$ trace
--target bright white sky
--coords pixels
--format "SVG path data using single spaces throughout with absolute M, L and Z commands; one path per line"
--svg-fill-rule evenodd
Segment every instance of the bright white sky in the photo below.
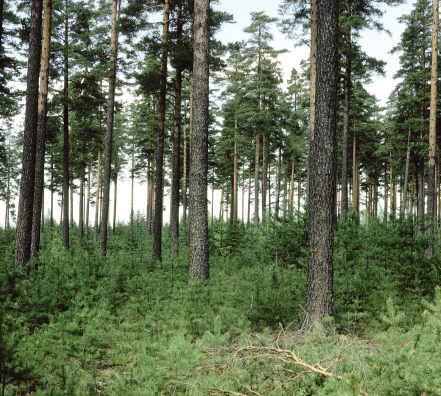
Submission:
M 399 65 L 398 60 L 398 54 L 389 54 L 390 50 L 397 44 L 404 27 L 397 22 L 397 18 L 410 12 L 413 4 L 409 2 L 398 7 L 393 8 L 384 6 L 383 25 L 391 32 L 391 36 L 373 31 L 366 31 L 362 33 L 361 44 L 364 51 L 369 55 L 387 62 L 385 77 L 373 77 L 373 83 L 366 88 L 372 93 L 376 95 L 384 107 L 389 96 L 396 84 L 393 76 Z M 227 11 L 234 15 L 236 24 L 226 24 L 218 34 L 218 38 L 225 42 L 245 40 L 249 37 L 242 29 L 250 24 L 250 12 L 257 11 L 263 11 L 273 17 L 278 17 L 278 5 L 282 0 L 271 1 L 267 0 L 220 0 L 215 9 Z M 296 67 L 300 71 L 300 62 L 309 56 L 309 47 L 295 47 L 294 42 L 285 38 L 274 25 L 273 31 L 274 39 L 273 47 L 277 49 L 286 49 L 290 52 L 280 55 L 281 66 L 285 76 L 285 81 L 289 78 L 292 68 Z M 131 184 L 127 177 L 127 181 L 118 182 L 117 220 L 127 222 L 130 216 L 130 196 Z M 141 213 L 145 213 L 146 193 L 145 183 L 141 185 L 135 185 L 135 214 L 138 209 Z M 214 213 L 218 217 L 220 201 L 220 192 L 215 190 L 215 200 Z M 165 222 L 169 222 L 169 199 L 165 196 L 164 203 L 165 208 L 164 217 Z M 50 192 L 45 191 L 45 211 L 49 216 Z M 4 225 L 4 217 L 5 207 L 4 203 L 0 201 L 0 224 Z M 78 194 L 74 194 L 74 217 L 78 219 Z M 54 217 L 59 222 L 60 210 L 55 200 Z M 111 191 L 111 219 L 113 215 L 113 185 Z M 239 217 L 241 217 L 241 204 L 239 204 Z M 239 192 L 239 200 L 242 200 L 242 192 Z M 211 190 L 209 190 L 209 199 L 211 202 Z M 94 215 L 94 207 L 91 211 Z

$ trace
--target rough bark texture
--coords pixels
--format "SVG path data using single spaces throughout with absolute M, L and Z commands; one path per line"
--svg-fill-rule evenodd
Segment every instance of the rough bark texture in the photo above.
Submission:
M 163 30 L 162 43 L 161 66 L 161 79 L 159 101 L 157 137 L 157 143 L 155 161 L 155 207 L 153 219 L 153 250 L 152 255 L 153 261 L 162 261 L 162 223 L 163 201 L 163 169 L 165 117 L 166 95 L 167 62 L 168 52 L 168 48 L 167 44 L 168 40 L 169 24 L 169 0 L 165 0 L 164 3 Z
M 68 25 L 67 0 L 65 0 L 65 6 L 66 12 L 65 16 L 64 47 L 64 68 L 63 72 L 64 76 L 64 88 L 63 95 L 64 99 L 63 110 L 63 189 L 63 245 L 67 250 L 69 247 L 69 172 L 69 136 L 68 121 L 69 113 L 67 99 L 68 101 Z
M 209 96 L 209 0 L 195 0 L 194 34 L 193 93 L 192 126 L 190 172 L 189 221 L 191 227 L 190 234 L 190 260 L 189 277 L 190 281 L 196 278 L 209 280 L 209 257 L 208 234 L 207 191 L 208 156 Z
M 117 50 L 117 43 L 118 39 L 117 30 L 117 21 L 118 17 L 117 8 L 118 2 L 117 0 L 113 0 L 112 5 L 111 48 L 109 78 L 109 90 L 108 99 L 107 120 L 105 146 L 104 170 L 103 179 L 103 193 L 102 210 L 101 212 L 102 218 L 100 234 L 100 254 L 106 255 L 107 239 L 107 233 L 109 209 L 109 200 L 110 186 L 111 170 L 112 148 L 114 117 L 115 92 L 116 74 Z
M 181 122 L 181 102 L 182 80 L 182 73 L 181 66 L 179 63 L 176 68 L 175 81 L 175 94 L 174 117 L 173 151 L 172 166 L 172 176 L 171 211 L 171 220 L 170 224 L 171 232 L 171 242 L 170 253 L 172 258 L 178 251 L 179 223 L 179 200 L 180 178 L 180 168 Z M 180 45 L 182 36 L 182 22 L 181 1 L 178 2 L 177 40 Z
M 433 238 L 437 208 L 436 191 L 435 153 L 436 145 L 436 126 L 437 94 L 437 67 L 438 45 L 438 30 L 439 8 L 439 0 L 433 0 L 433 25 L 432 48 L 431 86 L 430 115 L 429 140 L 428 176 L 428 194 L 427 204 L 429 215 L 427 234 L 429 237 L 429 246 L 426 252 L 427 256 L 432 257 L 434 252 L 434 243 Z
M 310 147 L 308 165 L 310 170 L 309 193 L 309 239 L 308 243 L 309 253 L 306 304 L 302 324 L 302 329 L 310 329 L 322 323 L 324 315 L 333 316 L 334 311 L 333 290 L 333 259 L 334 237 L 333 230 L 335 207 L 336 177 L 336 152 L 338 59 L 338 0 L 322 0 L 318 5 L 317 36 L 317 69 L 314 134 L 310 134 L 309 147 Z
M 52 0 L 45 0 L 44 7 L 43 38 L 42 45 L 40 72 L 40 86 L 38 104 L 38 122 L 37 131 L 36 154 L 35 179 L 32 228 L 31 256 L 37 256 L 40 244 L 40 239 L 42 202 L 44 190 L 44 178 L 45 142 L 47 115 L 48 78 L 50 50 L 52 11 Z
M 25 126 L 23 138 L 23 149 L 22 172 L 20 183 L 19 207 L 16 230 L 15 253 L 15 264 L 24 267 L 30 259 L 31 247 L 31 238 L 33 209 L 36 145 L 37 126 L 38 114 L 38 82 L 40 67 L 41 37 L 42 7 L 42 0 L 33 0 L 31 11 L 27 78 Z

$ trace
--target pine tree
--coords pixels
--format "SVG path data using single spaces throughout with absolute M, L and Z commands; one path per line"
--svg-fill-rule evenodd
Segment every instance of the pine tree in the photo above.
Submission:
M 309 239 L 308 243 L 309 253 L 307 290 L 305 310 L 302 322 L 302 329 L 310 329 L 322 323 L 325 315 L 333 316 L 334 312 L 333 289 L 333 250 L 334 242 L 333 230 L 335 205 L 337 126 L 337 109 L 336 104 L 338 77 L 338 2 L 334 0 L 326 0 L 318 3 L 317 34 L 317 67 L 316 104 L 314 126 L 315 133 L 311 136 L 309 142 L 310 148 L 308 165 L 310 174 L 309 197 Z

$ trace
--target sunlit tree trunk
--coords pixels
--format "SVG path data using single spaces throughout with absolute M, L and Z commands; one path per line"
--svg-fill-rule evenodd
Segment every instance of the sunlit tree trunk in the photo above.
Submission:
M 153 248 L 152 257 L 153 261 L 162 261 L 162 223 L 163 201 L 163 190 L 164 144 L 166 93 L 167 71 L 168 45 L 169 23 L 169 0 L 164 0 L 163 26 L 162 45 L 161 63 L 160 72 L 161 73 L 160 86 L 158 120 L 156 153 L 155 160 L 155 209 L 153 219 Z
M 337 114 L 338 54 L 338 0 L 323 0 L 318 3 L 317 14 L 317 72 L 315 95 L 314 133 L 310 133 L 308 167 L 310 172 L 309 189 L 309 221 L 308 244 L 309 255 L 306 300 L 304 314 L 302 320 L 302 328 L 308 330 L 322 324 L 325 315 L 334 316 L 333 282 L 334 218 L 335 211 Z
M 43 35 L 40 68 L 40 86 L 38 102 L 38 123 L 37 130 L 36 153 L 35 177 L 33 211 L 32 232 L 31 256 L 37 256 L 40 247 L 41 219 L 42 205 L 44 194 L 44 172 L 47 111 L 48 84 L 49 72 L 50 45 L 51 39 L 52 9 L 52 0 L 45 0 L 44 9 Z
M 118 39 L 117 27 L 118 15 L 118 0 L 112 0 L 112 14 L 110 59 L 109 76 L 109 91 L 108 98 L 107 119 L 105 145 L 104 173 L 103 176 L 103 198 L 101 212 L 101 218 L 102 218 L 100 234 L 100 254 L 105 255 L 107 247 L 107 232 L 109 212 L 109 203 L 110 187 L 111 171 L 112 149 L 114 118 L 115 92 L 116 80 L 117 47 Z

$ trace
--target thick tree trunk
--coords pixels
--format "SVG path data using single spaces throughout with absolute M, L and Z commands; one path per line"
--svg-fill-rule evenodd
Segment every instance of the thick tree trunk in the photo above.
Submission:
M 173 154 L 172 163 L 172 176 L 171 199 L 171 218 L 170 225 L 171 231 L 170 254 L 172 258 L 178 253 L 179 219 L 180 166 L 181 158 L 180 154 L 181 144 L 181 103 L 182 81 L 182 72 L 180 63 L 177 64 L 175 76 L 175 93 L 174 116 Z M 177 40 L 178 44 L 181 44 L 182 36 L 182 20 L 181 1 L 178 1 L 177 24 Z
M 310 134 L 308 166 L 310 171 L 309 212 L 309 225 L 308 242 L 309 254 L 306 301 L 304 314 L 302 320 L 302 328 L 308 330 L 322 324 L 325 315 L 333 316 L 334 312 L 333 289 L 333 266 L 334 226 L 336 176 L 336 164 L 337 102 L 338 66 L 338 0 L 322 0 L 318 5 L 317 34 L 317 79 L 315 101 L 317 105 L 315 111 L 314 129 L 315 133 Z
M 100 185 L 101 163 L 101 151 L 98 151 L 98 159 L 97 180 L 97 184 L 95 204 L 95 213 L 94 234 L 94 241 L 96 242 L 98 239 L 99 219 L 100 199 Z
M 152 257 L 153 261 L 157 261 L 162 262 L 162 223 L 163 201 L 163 172 L 164 140 L 166 96 L 167 67 L 168 47 L 169 21 L 169 0 L 164 0 L 163 30 L 162 43 L 161 66 L 161 79 L 159 101 L 157 136 L 157 142 L 155 162 L 155 208 L 153 220 L 153 248 Z
M 113 0 L 112 3 L 111 49 L 110 59 L 108 104 L 105 146 L 104 172 L 103 179 L 103 197 L 101 213 L 102 219 L 100 234 L 100 254 L 105 255 L 107 246 L 107 232 L 109 209 L 110 181 L 111 175 L 112 144 L 113 138 L 114 114 L 115 95 L 116 75 L 117 50 L 118 36 L 117 32 L 118 8 L 118 0 Z
M 195 0 L 194 35 L 193 88 L 192 129 L 191 143 L 189 215 L 190 219 L 190 260 L 189 277 L 190 281 L 196 278 L 208 280 L 210 276 L 209 271 L 209 262 L 207 196 L 208 152 L 209 101 L 209 0 Z
M 438 50 L 439 0 L 433 0 L 433 25 L 432 48 L 431 81 L 430 119 L 429 136 L 428 178 L 428 201 L 427 205 L 429 214 L 427 233 L 429 237 L 429 246 L 426 252 L 427 257 L 432 257 L 434 252 L 434 238 L 433 238 L 435 223 L 437 206 L 436 193 L 435 155 L 436 143 L 437 91 L 437 62 Z
M 44 193 L 44 172 L 47 113 L 48 80 L 49 74 L 50 43 L 51 39 L 52 7 L 52 0 L 45 0 L 44 7 L 43 35 L 40 70 L 40 88 L 38 102 L 38 123 L 37 130 L 36 153 L 35 175 L 34 196 L 33 210 L 32 231 L 31 256 L 37 256 L 40 246 L 41 220 L 42 204 Z
M 31 249 L 31 239 L 33 212 L 36 148 L 36 143 L 38 116 L 38 82 L 40 67 L 41 39 L 42 7 L 42 0 L 33 0 L 31 9 L 30 28 L 28 62 L 26 98 L 25 127 L 23 138 L 23 148 L 22 171 L 20 183 L 19 208 L 16 228 L 15 249 L 15 261 L 17 266 L 24 267 L 30 259 Z

